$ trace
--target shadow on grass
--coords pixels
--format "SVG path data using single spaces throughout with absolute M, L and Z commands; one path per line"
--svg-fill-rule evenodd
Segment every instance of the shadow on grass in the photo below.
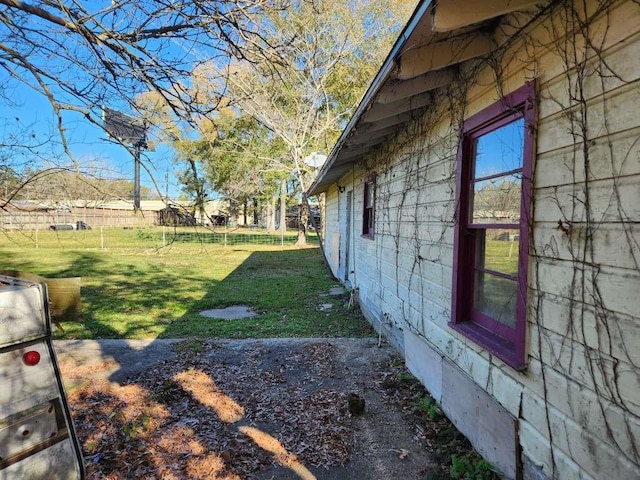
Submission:
M 224 338 L 366 336 L 372 332 L 357 312 L 346 308 L 347 296 L 328 297 L 329 290 L 338 284 L 328 271 L 317 248 L 274 250 L 265 249 L 221 248 L 204 251 L 175 248 L 158 253 L 151 251 L 89 251 L 40 249 L 26 254 L 3 251 L 5 268 L 21 270 L 52 278 L 82 277 L 83 323 L 64 323 L 67 332 L 54 335 L 59 339 L 220 337 Z M 253 318 L 233 321 L 212 319 L 199 315 L 202 310 L 239 304 L 251 307 L 259 316 Z
M 347 309 L 348 293 L 330 297 L 329 292 L 331 288 L 339 285 L 328 272 L 317 247 L 297 250 L 253 252 L 248 258 L 223 280 L 209 286 L 205 295 L 199 300 L 190 305 L 189 310 L 183 317 L 170 324 L 160 336 L 164 338 L 179 338 L 191 336 L 233 338 L 303 337 L 331 337 L 338 336 L 359 337 L 371 335 L 372 330 L 356 309 Z M 198 312 L 214 308 L 222 308 L 233 305 L 246 305 L 253 309 L 258 316 L 244 319 L 226 320 L 203 317 Z
M 157 339 L 138 350 L 126 342 L 118 342 L 118 348 L 103 348 L 103 355 L 115 361 L 119 366 L 108 379 L 125 385 L 134 378 L 132 386 L 138 389 L 139 395 L 150 396 L 154 403 L 169 408 L 169 399 L 164 399 L 165 390 L 170 389 L 171 395 L 213 410 L 222 421 L 220 431 L 234 430 L 233 438 L 253 444 L 250 457 L 268 465 L 274 457 L 284 470 L 284 478 L 316 479 L 312 473 L 266 431 L 228 420 L 217 410 L 219 406 L 234 401 L 220 392 L 214 383 L 202 399 L 192 393 L 210 381 L 202 371 L 196 386 L 188 383 L 196 375 L 195 370 L 186 368 L 171 378 L 182 378 L 185 384 L 165 383 L 155 392 L 134 377 L 150 366 L 150 361 L 167 362 L 163 369 L 171 369 L 172 356 L 167 356 L 166 344 L 163 339 L 196 337 L 207 338 L 290 337 L 360 337 L 372 335 L 373 331 L 357 310 L 348 308 L 348 294 L 329 295 L 330 289 L 338 285 L 327 270 L 317 248 L 295 250 L 253 252 L 224 279 L 207 281 L 204 295 L 192 301 L 183 315 L 162 326 Z M 101 287 L 89 285 L 85 293 L 91 298 L 91 307 L 94 313 L 107 308 L 118 308 L 118 297 L 128 298 L 126 308 L 150 308 L 167 303 L 168 299 L 153 293 L 188 289 L 189 277 L 174 281 L 161 272 L 138 265 L 131 264 L 118 273 L 119 282 Z M 126 452 L 128 442 L 137 443 L 145 434 L 147 418 L 143 413 L 133 420 L 118 414 L 110 418 L 110 428 L 118 441 L 114 448 L 100 453 L 99 461 L 106 466 L 116 460 L 110 457 L 115 450 Z M 240 304 L 250 306 L 258 315 L 252 318 L 233 320 L 222 320 L 204 317 L 198 313 L 202 310 Z M 196 443 L 206 447 L 218 473 L 229 473 L 229 451 L 218 451 L 205 432 L 201 436 L 194 427 L 189 434 Z M 94 277 L 104 266 L 91 255 L 82 254 L 74 262 L 73 273 Z M 118 338 L 123 333 L 104 324 L 94 329 L 106 338 Z M 84 401 L 101 404 L 102 394 L 105 402 L 117 402 L 117 398 L 95 392 Z M 158 459 L 144 458 L 147 468 L 162 473 L 153 464 Z M 202 283 L 202 279 L 194 274 L 190 281 Z M 59 270 L 60 275 L 68 275 L 69 270 Z M 137 365 L 132 358 L 145 359 Z
M 19 267 L 23 270 L 36 271 L 50 278 L 59 278 L 73 276 L 82 277 L 81 291 L 83 306 L 83 320 L 80 324 L 65 323 L 66 333 L 56 332 L 56 338 L 151 338 L 165 335 L 165 328 L 175 321 L 177 309 L 183 311 L 186 304 L 195 300 L 192 298 L 194 286 L 202 284 L 205 279 L 195 273 L 191 274 L 185 269 L 177 270 L 171 266 L 159 264 L 156 256 L 149 263 L 134 257 L 129 261 L 121 257 L 118 262 L 106 261 L 103 255 L 97 253 L 75 252 L 64 253 L 69 259 L 66 267 L 60 268 L 38 269 L 32 261 Z M 211 289 L 219 282 L 214 279 L 206 279 L 207 283 Z

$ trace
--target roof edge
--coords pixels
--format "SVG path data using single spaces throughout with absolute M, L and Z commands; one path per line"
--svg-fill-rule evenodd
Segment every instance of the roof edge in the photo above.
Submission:
M 368 107 L 372 102 L 394 67 L 396 58 L 432 3 L 432 0 L 421 0 L 407 23 L 403 29 L 377 74 L 372 81 L 350 120 L 329 155 L 312 184 L 307 190 L 306 195 L 313 196 L 326 190 L 329 185 L 324 185 L 322 181 L 328 171 L 333 165 L 336 159 L 338 153 L 354 128 Z

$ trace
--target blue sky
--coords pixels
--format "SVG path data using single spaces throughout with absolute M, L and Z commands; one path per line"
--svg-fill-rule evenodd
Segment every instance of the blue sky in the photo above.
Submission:
M 478 139 L 477 148 L 475 170 L 475 178 L 485 177 L 503 172 L 507 172 L 522 168 L 522 159 L 524 139 L 524 119 L 519 119 L 489 133 L 482 136 Z
M 38 4 L 53 16 L 54 21 L 43 15 L 21 12 L 19 8 L 6 7 L 2 10 L 9 20 L 0 23 L 0 36 L 4 45 L 18 53 L 13 56 L 5 53 L 0 69 L 0 147 L 0 157 L 18 172 L 26 166 L 35 169 L 51 166 L 72 166 L 71 159 L 65 158 L 57 125 L 57 119 L 47 98 L 39 91 L 48 88 L 60 103 L 68 102 L 75 108 L 90 112 L 98 123 L 102 104 L 127 114 L 132 113 L 128 106 L 138 94 L 154 88 L 163 88 L 170 93 L 178 83 L 188 83 L 189 72 L 204 59 L 215 58 L 215 28 L 211 35 L 198 27 L 150 37 L 119 45 L 117 39 L 104 44 L 87 40 L 70 29 L 61 27 L 60 19 L 66 16 L 58 5 L 44 3 Z M 74 14 L 83 18 L 85 27 L 100 37 L 104 31 L 124 35 L 146 29 L 153 32 L 158 28 L 189 25 L 184 23 L 183 14 L 194 15 L 193 20 L 197 26 L 198 15 L 207 15 L 196 9 L 189 10 L 188 4 L 180 11 L 171 12 L 163 2 L 130 2 L 119 6 L 107 0 L 75 3 Z M 95 172 L 107 178 L 133 178 L 133 157 L 126 149 L 109 140 L 103 130 L 80 114 L 66 111 L 63 115 L 64 127 L 70 151 L 82 170 Z M 173 174 L 172 152 L 166 147 L 158 147 L 155 152 L 143 152 L 143 165 L 151 171 L 141 170 L 141 183 L 153 189 L 152 176 L 162 194 L 167 190 L 166 176 L 169 172 L 168 192 L 174 198 L 181 192 Z M 37 152 L 27 149 L 12 148 L 5 145 L 23 145 L 27 142 L 38 144 Z M 137 68 L 147 64 L 148 69 Z
M 111 141 L 103 130 L 94 125 L 78 114 L 67 112 L 64 116 L 64 124 L 69 143 L 69 149 L 83 170 L 96 171 L 108 178 L 120 178 L 133 179 L 133 158 L 127 150 Z M 40 161 L 43 167 L 48 163 L 58 165 L 70 164 L 70 160 L 64 154 L 56 127 L 56 119 L 51 106 L 45 97 L 23 85 L 16 85 L 12 90 L 11 98 L 13 106 L 0 102 L 0 115 L 5 131 L 23 130 L 30 135 L 34 133 L 39 141 L 52 138 L 53 142 L 48 142 L 46 147 L 39 149 L 41 153 Z M 181 192 L 173 175 L 174 167 L 172 160 L 173 154 L 169 148 L 160 145 L 154 152 L 143 152 L 143 163 L 148 167 L 163 195 L 167 188 L 167 171 L 169 175 L 168 192 L 173 199 Z M 150 175 L 142 168 L 141 173 L 141 184 L 155 190 Z

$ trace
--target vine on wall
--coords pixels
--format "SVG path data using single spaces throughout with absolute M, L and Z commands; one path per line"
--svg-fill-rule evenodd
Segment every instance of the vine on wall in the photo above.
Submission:
M 623 459 L 640 468 L 640 446 L 636 443 L 640 414 L 637 391 L 632 399 L 624 383 L 640 385 L 640 355 L 634 352 L 640 339 L 637 314 L 621 311 L 611 298 L 611 281 L 619 280 L 638 283 L 640 276 L 640 243 L 638 238 L 639 220 L 632 187 L 640 180 L 636 165 L 640 154 L 640 122 L 624 125 L 615 119 L 615 96 L 640 87 L 640 81 L 620 72 L 622 63 L 610 60 L 621 35 L 620 25 L 614 25 L 613 12 L 622 6 L 640 8 L 640 1 L 601 0 L 597 2 L 563 0 L 551 4 L 534 16 L 515 15 L 505 19 L 499 28 L 518 33 L 489 56 L 459 65 L 454 83 L 435 93 L 432 106 L 408 125 L 396 141 L 383 147 L 362 167 L 377 173 L 376 214 L 378 293 L 388 311 L 381 312 L 390 329 L 407 329 L 428 340 L 428 321 L 443 325 L 450 317 L 451 266 L 455 204 L 457 135 L 467 115 L 469 92 L 476 89 L 490 68 L 498 98 L 504 97 L 509 73 L 504 68 L 517 50 L 530 60 L 521 66 L 530 78 L 539 76 L 538 97 L 552 113 L 538 120 L 550 123 L 570 139 L 553 153 L 565 163 L 552 166 L 560 178 L 568 177 L 565 184 L 539 185 L 542 172 L 534 169 L 532 211 L 530 226 L 528 311 L 530 358 L 539 363 L 539 380 L 543 385 L 546 426 L 539 426 L 548 437 L 551 470 L 544 473 L 558 479 L 557 435 L 561 433 L 553 411 L 570 408 L 576 420 L 598 437 L 603 429 L 603 438 Z M 579 401 L 569 395 L 568 406 L 562 404 L 550 387 L 550 376 L 564 375 L 575 391 L 587 390 L 591 396 Z M 465 348 L 481 349 L 459 336 L 442 351 L 465 368 Z M 543 54 L 562 64 L 562 70 L 551 74 L 539 63 Z M 484 353 L 490 366 L 484 389 L 491 390 L 492 369 L 505 369 L 500 361 Z M 396 268 L 394 292 L 382 286 L 390 269 Z M 611 238 L 620 240 L 617 261 L 606 250 Z M 549 277 L 549 266 L 569 273 L 567 279 Z M 420 311 L 410 301 L 410 291 L 422 292 Z M 560 218 L 547 219 L 549 205 L 555 206 Z M 628 42 L 640 45 L 637 32 Z M 592 398 L 599 418 L 592 418 Z M 510 376 L 531 375 L 509 371 Z M 625 298 L 629 305 L 638 298 Z M 429 298 L 424 292 L 436 292 Z

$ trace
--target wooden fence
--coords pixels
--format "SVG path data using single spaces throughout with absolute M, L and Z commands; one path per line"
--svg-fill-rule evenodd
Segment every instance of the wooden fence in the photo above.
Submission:
M 72 207 L 71 210 L 23 210 L 13 209 L 9 211 L 0 211 L 0 230 L 37 230 L 48 229 L 51 225 L 62 224 L 71 224 L 76 225 L 79 220 L 92 227 L 99 226 L 150 226 L 158 224 L 158 212 L 154 210 L 141 210 L 137 212 L 125 209 L 92 207 Z

